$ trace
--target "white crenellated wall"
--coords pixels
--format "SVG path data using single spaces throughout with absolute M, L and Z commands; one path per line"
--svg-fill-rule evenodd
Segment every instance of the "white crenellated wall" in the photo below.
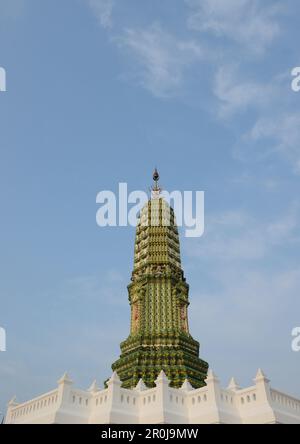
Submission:
M 6 424 L 47 424 L 51 423 L 70 424 L 162 424 L 166 423 L 177 424 L 214 424 L 295 423 L 300 424 L 300 400 L 271 388 L 268 380 L 261 370 L 258 370 L 253 386 L 243 389 L 238 386 L 233 378 L 226 389 L 221 388 L 219 380 L 210 369 L 206 381 L 206 386 L 194 390 L 187 380 L 180 389 L 169 388 L 169 381 L 162 370 L 156 381 L 156 387 L 148 389 L 141 380 L 133 390 L 123 389 L 118 375 L 114 372 L 108 383 L 108 387 L 102 390 L 98 388 L 95 381 L 87 391 L 74 388 L 73 383 L 66 373 L 58 382 L 58 388 L 54 390 L 25 403 L 17 404 L 15 398 L 8 404 L 6 419 Z

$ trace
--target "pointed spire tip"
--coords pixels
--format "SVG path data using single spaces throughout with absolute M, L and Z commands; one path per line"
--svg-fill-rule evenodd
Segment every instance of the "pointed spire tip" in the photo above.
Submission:
M 160 177 L 158 171 L 156 166 L 153 174 L 153 180 L 156 182 L 158 182 Z

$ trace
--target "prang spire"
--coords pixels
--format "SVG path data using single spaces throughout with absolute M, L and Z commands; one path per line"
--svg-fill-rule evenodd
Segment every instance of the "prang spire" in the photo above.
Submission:
M 153 174 L 153 184 L 151 190 L 151 198 L 141 210 L 136 230 L 133 271 L 131 277 L 131 282 L 128 286 L 128 294 L 131 314 L 129 335 L 126 340 L 121 343 L 121 354 L 119 359 L 113 363 L 112 368 L 119 376 L 124 388 L 135 388 L 141 378 L 147 387 L 154 387 L 163 370 L 172 387 L 181 387 L 186 379 L 195 388 L 203 387 L 207 374 L 208 364 L 199 357 L 199 344 L 190 334 L 188 319 L 189 291 L 181 264 L 179 235 L 174 211 L 160 193 L 159 174 L 156 167 Z

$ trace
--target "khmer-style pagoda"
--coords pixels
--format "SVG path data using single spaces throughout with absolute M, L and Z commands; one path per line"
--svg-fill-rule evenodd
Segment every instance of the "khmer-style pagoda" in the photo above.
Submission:
M 190 334 L 188 321 L 189 289 L 181 265 L 179 236 L 174 211 L 162 197 L 159 185 L 159 175 L 156 168 L 153 175 L 154 185 L 151 191 L 151 197 L 140 213 L 136 231 L 134 258 L 134 266 L 128 292 L 131 309 L 130 335 L 121 345 L 121 356 L 112 366 L 113 370 L 117 372 L 125 388 L 134 388 L 141 378 L 148 388 L 154 386 L 158 375 L 163 369 L 169 380 L 172 387 L 181 387 L 186 378 L 194 388 L 203 387 L 209 365 L 199 357 L 199 344 Z

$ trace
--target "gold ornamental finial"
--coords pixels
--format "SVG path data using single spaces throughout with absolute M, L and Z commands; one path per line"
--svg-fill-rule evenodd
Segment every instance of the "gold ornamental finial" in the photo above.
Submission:
M 156 190 L 158 190 L 158 182 L 160 177 L 156 167 L 155 168 L 153 175 L 153 179 L 155 183 L 154 188 Z
M 160 195 L 161 191 L 161 189 L 159 186 L 158 182 L 160 177 L 158 171 L 156 167 L 153 173 L 153 178 L 154 184 L 151 189 L 151 198 L 154 199 L 158 199 Z
M 157 169 L 156 166 L 153 174 L 153 179 L 154 181 L 158 181 L 159 179 L 159 174 Z

